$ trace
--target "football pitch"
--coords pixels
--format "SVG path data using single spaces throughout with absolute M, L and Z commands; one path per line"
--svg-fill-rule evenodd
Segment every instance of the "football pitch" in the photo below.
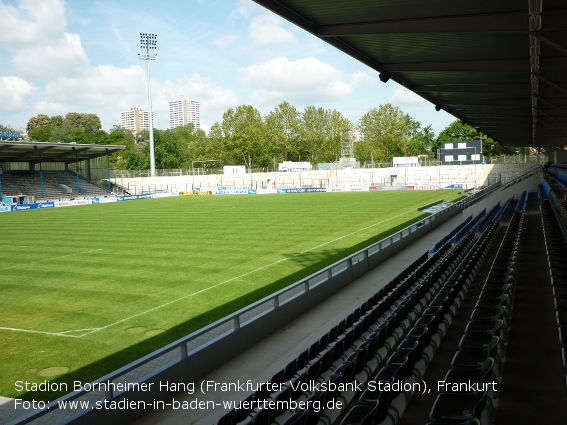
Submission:
M 457 190 L 437 191 L 362 192 L 243 196 L 204 196 L 178 197 L 0 214 L 3 253 L 0 268 L 0 396 L 20 397 L 24 392 L 15 388 L 15 381 L 87 382 L 95 379 L 282 288 L 424 217 L 416 208 L 442 199 L 453 201 L 461 197 Z M 34 394 L 52 400 L 56 394 Z

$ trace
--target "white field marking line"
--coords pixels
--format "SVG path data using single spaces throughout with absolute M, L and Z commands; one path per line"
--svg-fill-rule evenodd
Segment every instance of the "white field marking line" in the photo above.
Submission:
M 67 337 L 75 338 L 79 338 L 81 336 L 72 335 L 68 335 L 64 334 L 67 332 L 52 332 L 44 331 L 32 330 L 16 328 L 6 327 L 0 327 L 0 330 L 6 330 L 18 332 L 33 333 L 45 334 L 49 335 Z M 73 331 L 66 331 L 69 332 L 75 332 Z
M 4 270 L 22 266 L 26 266 L 28 265 L 35 264 L 61 258 L 72 256 L 84 254 L 103 250 L 101 249 L 93 249 L 95 250 L 84 251 L 68 254 L 52 257 L 42 260 L 40 260 L 32 262 L 16 264 L 12 266 L 5 267 L 3 268 Z
M 378 225 L 402 216 L 414 211 L 413 207 L 412 209 L 382 221 L 342 236 L 295 254 L 289 257 L 279 260 L 233 278 L 224 281 L 214 285 L 176 299 L 142 312 L 136 314 L 99 328 L 95 328 L 83 334 L 76 336 L 80 338 L 87 335 L 116 325 L 126 321 L 165 307 L 172 304 L 185 299 L 205 292 L 230 282 L 241 279 L 241 278 L 288 260 L 292 258 L 324 246 L 355 234 L 363 230 L 369 229 Z

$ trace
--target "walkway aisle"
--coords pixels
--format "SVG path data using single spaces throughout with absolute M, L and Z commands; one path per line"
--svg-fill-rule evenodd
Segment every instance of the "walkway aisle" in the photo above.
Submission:
M 534 424 L 563 425 L 567 422 L 567 402 L 564 385 L 564 375 L 561 363 L 557 326 L 555 321 L 553 299 L 538 200 L 535 195 L 531 193 L 527 206 L 528 214 L 526 218 L 524 239 L 519 266 L 518 283 L 502 381 L 499 404 L 495 424 L 502 425 Z

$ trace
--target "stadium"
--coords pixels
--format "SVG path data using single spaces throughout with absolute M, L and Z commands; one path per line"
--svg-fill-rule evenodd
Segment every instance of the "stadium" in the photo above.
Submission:
M 379 72 L 381 81 L 394 80 L 508 145 L 547 147 L 551 153 L 525 165 L 468 164 L 360 169 L 307 170 L 225 176 L 110 176 L 109 157 L 122 146 L 33 143 L 0 141 L 2 236 L 7 251 L 2 263 L 1 384 L 0 418 L 7 424 L 187 423 L 228 425 L 395 424 L 564 424 L 567 417 L 567 159 L 564 134 L 566 96 L 560 68 L 565 57 L 564 6 L 557 1 L 521 3 L 515 1 L 474 3 L 464 12 L 446 0 L 417 7 L 414 2 L 352 3 L 257 0 L 262 5 Z M 530 50 L 530 36 L 551 47 Z M 422 42 L 419 54 L 409 47 Z M 385 38 L 396 48 L 384 48 Z

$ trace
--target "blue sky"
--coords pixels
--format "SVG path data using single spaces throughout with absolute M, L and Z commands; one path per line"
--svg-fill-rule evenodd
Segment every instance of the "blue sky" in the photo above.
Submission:
M 0 34 L 0 123 L 23 129 L 30 117 L 42 113 L 52 116 L 73 111 L 95 113 L 101 118 L 104 130 L 120 122 L 120 112 L 134 106 L 147 109 L 146 63 L 138 58 L 140 32 L 158 34 L 157 60 L 151 62 L 152 100 L 156 128 L 168 128 L 168 101 L 183 96 L 201 101 L 201 125 L 207 131 L 216 120 L 220 122 L 225 109 L 243 104 L 251 104 L 265 114 L 284 100 L 301 110 L 308 104 L 338 110 L 355 124 L 363 113 L 386 102 L 395 104 L 425 125 L 432 124 L 436 134 L 455 119 L 449 113 L 435 111 L 432 105 L 392 81 L 384 84 L 378 80 L 376 72 L 249 0 L 196 0 L 126 1 L 0 0 L 2 27 Z

